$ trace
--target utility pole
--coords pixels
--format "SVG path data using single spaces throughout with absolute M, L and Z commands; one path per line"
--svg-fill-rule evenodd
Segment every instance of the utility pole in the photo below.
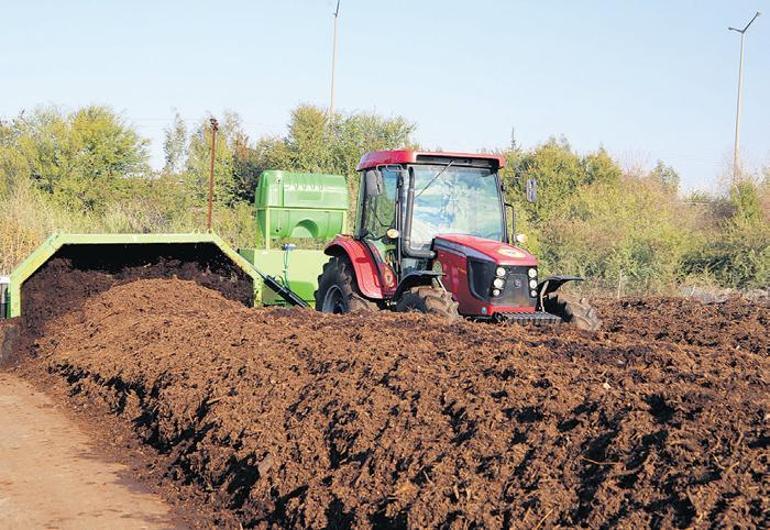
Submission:
M 742 106 L 743 61 L 744 53 L 744 40 L 745 34 L 748 29 L 761 13 L 757 11 L 754 16 L 743 29 L 738 29 L 730 26 L 728 30 L 740 33 L 740 48 L 737 101 L 734 149 L 733 174 L 733 183 L 737 182 L 739 176 L 740 170 L 739 150 L 740 146 L 740 125 Z
M 212 118 L 210 119 L 211 129 L 211 145 L 210 168 L 209 179 L 208 202 L 207 225 L 207 229 L 210 233 L 212 230 L 212 215 L 213 203 L 214 181 L 214 168 L 216 152 L 216 134 L 218 130 L 218 123 L 216 119 Z
M 337 29 L 340 5 L 340 0 L 337 0 L 336 9 L 333 15 L 334 16 L 333 33 L 332 67 L 331 72 L 331 90 L 329 112 L 329 118 L 331 122 L 334 116 L 335 80 L 335 72 L 337 48 Z

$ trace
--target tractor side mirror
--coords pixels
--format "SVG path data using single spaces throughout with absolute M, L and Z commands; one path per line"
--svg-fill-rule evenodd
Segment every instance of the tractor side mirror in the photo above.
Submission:
M 526 197 L 528 202 L 533 203 L 537 202 L 537 179 L 531 178 L 526 181 Z
M 376 170 L 367 170 L 364 175 L 365 197 L 370 198 L 375 197 L 382 194 L 384 190 L 384 181 L 381 171 L 374 169 Z

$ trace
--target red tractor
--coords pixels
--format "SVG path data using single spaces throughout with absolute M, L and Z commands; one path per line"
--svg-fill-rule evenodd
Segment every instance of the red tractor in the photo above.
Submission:
M 418 311 L 453 318 L 464 317 L 480 320 L 507 321 L 565 321 L 587 330 L 596 330 L 601 325 L 595 310 L 583 299 L 568 297 L 556 292 L 563 283 L 582 279 L 571 275 L 539 278 L 536 257 L 515 245 L 508 230 L 503 184 L 497 172 L 504 166 L 504 159 L 497 155 L 419 152 L 410 150 L 367 152 L 358 165 L 361 181 L 354 235 L 338 235 L 324 250 L 331 257 L 319 278 L 315 297 L 317 310 L 332 313 L 393 309 L 397 311 Z M 532 181 L 528 187 L 528 200 L 535 200 Z

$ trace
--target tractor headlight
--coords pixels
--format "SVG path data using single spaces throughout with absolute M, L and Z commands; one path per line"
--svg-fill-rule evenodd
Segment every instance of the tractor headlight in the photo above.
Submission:
M 492 291 L 492 295 L 495 297 L 499 296 L 501 292 L 500 289 L 493 289 Z
M 537 291 L 535 290 L 531 290 L 530 292 L 530 296 L 534 298 L 537 297 Z
M 506 271 L 504 267 L 497 267 L 496 270 L 496 276 L 501 277 L 505 277 L 506 275 Z
M 497 289 L 502 289 L 505 283 L 503 279 L 498 277 L 493 280 L 493 287 Z
M 529 285 L 530 289 L 534 289 L 536 288 L 538 283 L 536 279 L 530 279 L 529 281 Z
M 536 278 L 537 276 L 537 271 L 535 268 L 532 268 L 528 269 L 528 276 L 531 278 Z

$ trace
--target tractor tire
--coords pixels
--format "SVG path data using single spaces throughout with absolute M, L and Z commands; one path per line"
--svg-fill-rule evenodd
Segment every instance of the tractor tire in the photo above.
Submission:
M 324 265 L 322 274 L 318 278 L 318 288 L 315 293 L 316 310 L 327 313 L 338 313 L 369 312 L 378 310 L 378 306 L 362 296 L 357 286 L 352 266 L 347 256 L 334 256 Z
M 601 326 L 601 321 L 595 309 L 590 304 L 586 298 L 575 298 L 564 294 L 554 293 L 549 293 L 544 300 L 544 310 L 559 317 L 565 322 L 579 329 L 589 331 L 598 331 Z
M 418 311 L 424 313 L 441 317 L 451 321 L 459 319 L 460 315 L 458 311 L 459 304 L 454 300 L 451 293 L 443 289 L 429 286 L 419 286 L 412 288 L 402 295 L 396 306 L 396 311 L 401 312 Z

